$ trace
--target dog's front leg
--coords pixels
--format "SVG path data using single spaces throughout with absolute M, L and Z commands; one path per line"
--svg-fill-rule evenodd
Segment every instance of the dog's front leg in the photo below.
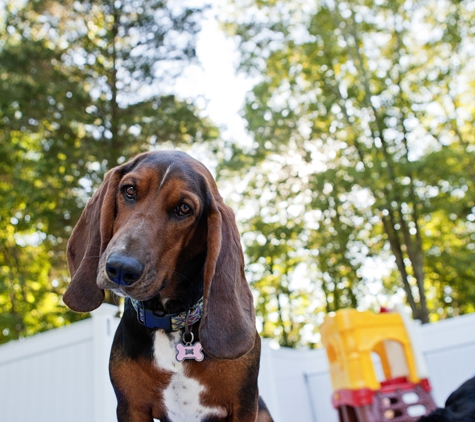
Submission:
M 257 413 L 250 413 L 246 415 L 238 414 L 234 414 L 225 419 L 228 422 L 259 422 L 260 420 Z
M 246 403 L 245 405 L 233 403 L 235 404 L 232 407 L 233 411 L 226 419 L 227 422 L 259 422 L 260 420 L 258 417 L 258 406 L 257 402 L 254 404 Z M 262 421 L 266 422 L 265 419 Z
M 118 422 L 153 422 L 152 412 L 151 409 L 139 408 L 135 408 L 129 405 L 124 401 L 119 401 L 117 408 L 117 418 Z

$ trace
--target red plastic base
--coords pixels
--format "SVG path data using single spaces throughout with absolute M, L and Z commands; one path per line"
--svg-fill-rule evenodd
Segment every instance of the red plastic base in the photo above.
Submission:
M 382 383 L 381 389 L 377 391 L 373 391 L 369 389 L 351 390 L 341 390 L 335 393 L 332 400 L 334 405 L 338 412 L 340 422 L 416 422 L 422 416 L 421 412 L 426 415 L 436 408 L 435 404 L 430 393 L 430 385 L 428 379 L 416 384 L 408 382 L 403 378 L 395 379 Z M 414 393 L 410 402 L 406 402 L 404 396 L 408 393 Z
M 348 405 L 354 407 L 359 407 L 372 404 L 374 400 L 374 395 L 379 392 L 386 393 L 393 392 L 397 390 L 401 390 L 405 391 L 410 390 L 414 390 L 418 385 L 427 392 L 431 392 L 431 387 L 428 379 L 424 379 L 419 383 L 413 383 L 408 381 L 406 377 L 399 377 L 397 378 L 389 379 L 381 382 L 381 389 L 377 391 L 374 391 L 368 388 L 364 388 L 358 390 L 342 389 L 335 392 L 332 397 L 332 403 L 334 408 L 344 405 Z

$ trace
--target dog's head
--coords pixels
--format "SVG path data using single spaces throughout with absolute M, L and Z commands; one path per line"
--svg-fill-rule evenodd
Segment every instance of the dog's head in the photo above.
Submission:
M 192 278 L 203 280 L 204 307 L 200 328 L 200 338 L 206 352 L 213 357 L 224 359 L 234 359 L 248 352 L 254 346 L 255 320 L 252 295 L 244 275 L 244 262 L 240 239 L 232 210 L 224 204 L 213 178 L 204 165 L 182 152 L 161 151 L 142 154 L 130 162 L 110 170 L 106 175 L 103 183 L 88 203 L 72 233 L 68 246 L 68 263 L 72 278 L 63 300 L 73 311 L 88 312 L 98 307 L 104 299 L 104 288 L 143 302 L 158 296 L 165 309 L 168 301 L 173 302 L 183 290 L 198 288 L 183 281 Z M 203 273 L 201 278 L 196 274 L 190 274 L 190 270 Z

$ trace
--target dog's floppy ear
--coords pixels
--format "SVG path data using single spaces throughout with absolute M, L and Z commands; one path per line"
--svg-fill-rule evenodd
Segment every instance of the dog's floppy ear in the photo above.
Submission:
M 87 204 L 73 230 L 67 246 L 67 257 L 69 269 L 71 276 L 71 281 L 62 299 L 69 308 L 77 312 L 90 312 L 102 304 L 104 297 L 104 291 L 98 288 L 96 282 L 100 258 L 112 236 L 115 207 L 115 197 L 121 174 L 118 166 L 107 173 L 102 184 Z
M 204 275 L 204 303 L 203 314 L 200 326 L 200 339 L 204 349 L 210 356 L 219 359 L 235 359 L 245 354 L 253 348 L 256 334 L 253 298 L 244 274 L 244 259 L 238 230 L 235 221 L 234 214 L 230 208 L 225 205 L 216 189 L 210 196 L 210 205 L 207 220 L 208 229 L 207 242 L 207 256 Z

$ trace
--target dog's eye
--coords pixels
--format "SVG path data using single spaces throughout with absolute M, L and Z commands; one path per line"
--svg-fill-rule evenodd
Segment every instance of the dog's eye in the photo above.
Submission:
M 174 211 L 176 215 L 180 216 L 185 216 L 191 214 L 192 210 L 190 206 L 185 203 L 182 203 L 176 207 Z
M 137 192 L 136 188 L 135 187 L 130 185 L 131 186 L 125 186 L 123 189 L 124 192 L 128 199 L 135 199 Z

